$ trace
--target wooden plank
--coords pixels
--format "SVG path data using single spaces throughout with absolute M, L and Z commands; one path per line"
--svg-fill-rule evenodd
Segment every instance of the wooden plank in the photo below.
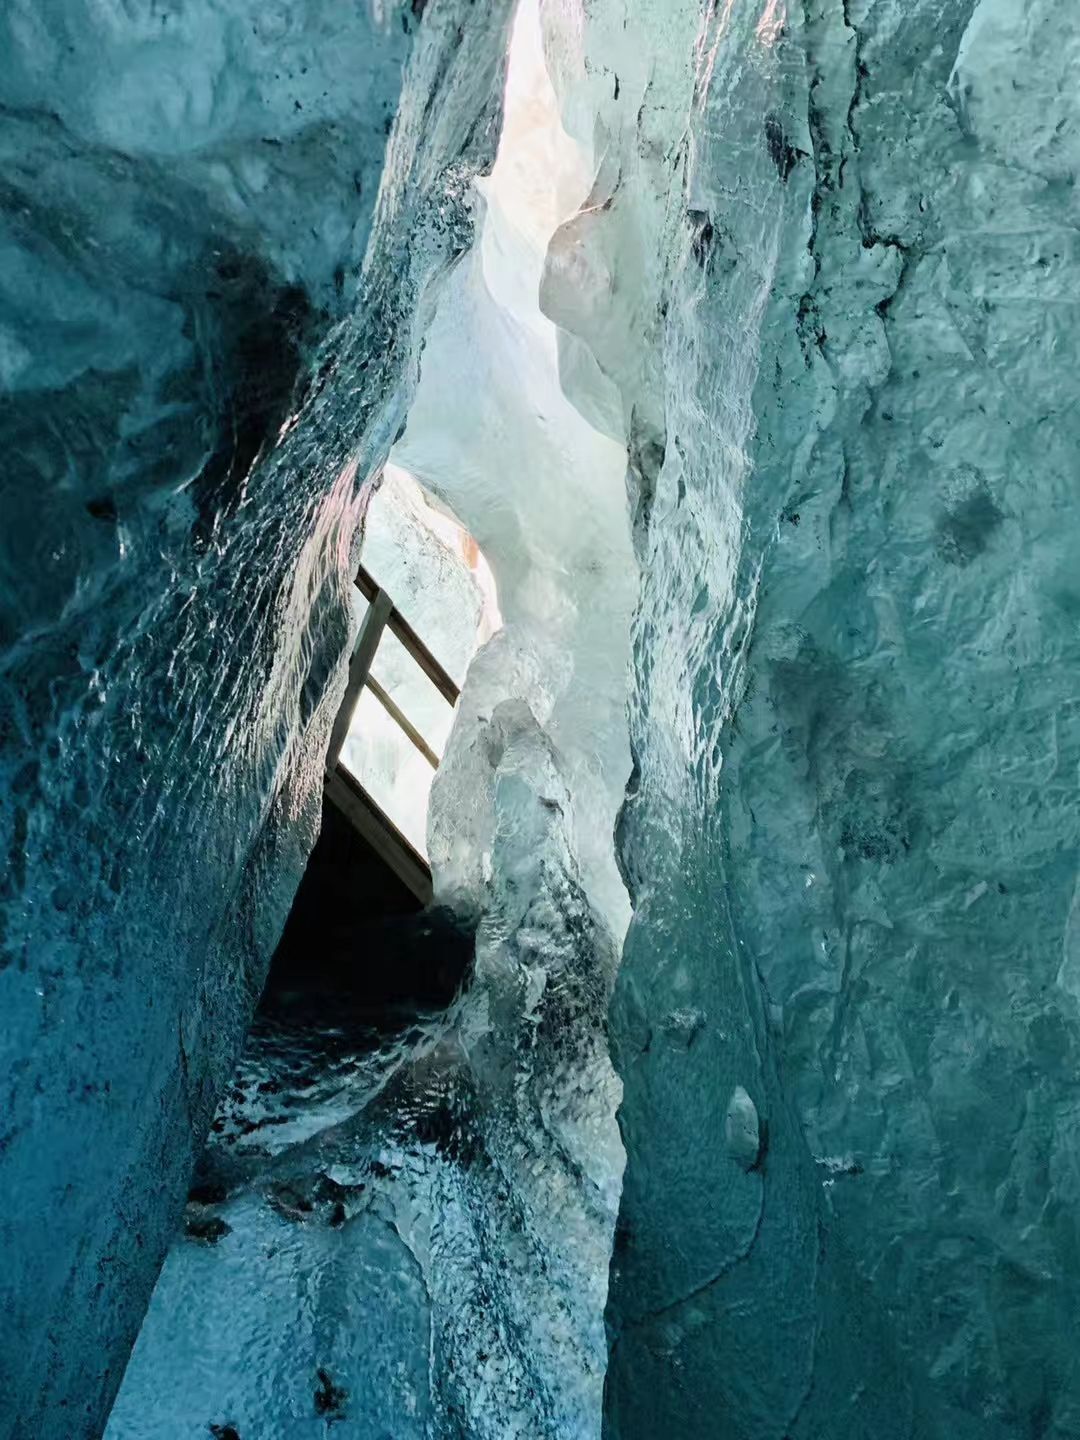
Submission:
M 451 707 L 456 704 L 460 693 L 457 685 L 367 571 L 361 565 L 355 583 L 370 604 L 351 658 L 345 695 L 334 725 L 327 757 L 324 785 L 325 795 L 395 875 L 408 887 L 422 905 L 430 905 L 433 895 L 430 866 L 339 760 L 362 688 L 366 684 L 398 726 L 435 769 L 440 759 L 370 671 L 383 630 L 389 628 Z
M 407 737 L 421 753 L 433 769 L 437 769 L 440 758 L 428 744 L 424 737 L 392 699 L 388 693 L 373 676 L 369 675 L 366 682 L 367 687 L 379 701 L 390 716 Z
M 327 773 L 334 773 L 362 689 L 365 682 L 380 639 L 393 607 L 389 596 L 381 590 L 376 590 L 371 600 L 351 658 L 345 695 L 334 723 L 326 760 Z
M 369 602 L 379 587 L 375 583 L 373 578 L 363 565 L 359 565 L 354 583 Z
M 392 606 L 386 622 L 388 627 L 451 706 L 456 705 L 460 694 L 459 687 L 412 628 L 396 606 Z M 374 603 L 373 596 L 384 593 L 362 565 L 358 569 L 355 581 L 357 587 L 369 602 Z
M 411 891 L 423 906 L 432 904 L 433 892 L 430 866 L 344 767 L 340 765 L 325 776 L 325 794 L 389 868 Z

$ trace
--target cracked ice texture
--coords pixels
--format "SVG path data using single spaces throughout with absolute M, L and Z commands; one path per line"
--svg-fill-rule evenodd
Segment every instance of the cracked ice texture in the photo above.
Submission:
M 0 489 L 0 832 L 9 860 L 0 889 L 2 1093 L 0 1434 L 46 1439 L 98 1434 L 178 1213 L 189 1170 L 238 1047 L 317 824 L 323 756 L 347 639 L 350 554 L 365 479 L 384 459 L 404 409 L 414 345 L 412 315 L 434 273 L 469 242 L 468 177 L 491 157 L 508 7 L 435 6 L 418 28 L 407 6 L 177 3 L 12 3 L 0 16 L 0 430 L 6 462 Z
M 1078 1307 L 1080 972 L 1077 913 L 1078 651 L 1075 164 L 1080 107 L 1070 78 L 1080 38 L 1075 6 L 940 0 L 808 0 L 802 5 L 718 5 L 702 26 L 697 7 L 618 5 L 589 13 L 582 68 L 567 43 L 561 81 L 566 112 L 584 126 L 599 115 L 609 155 L 597 205 L 566 226 L 564 256 L 549 272 L 548 301 L 621 389 L 637 467 L 643 583 L 632 728 L 638 768 L 622 830 L 635 910 L 613 1012 L 628 1161 L 612 1277 L 607 1429 L 610 1436 L 949 1437 L 1072 1437 L 1080 1425 L 1080 1376 L 1071 1339 Z M 755 1165 L 724 1124 L 739 1086 L 751 1097 L 766 1141 Z

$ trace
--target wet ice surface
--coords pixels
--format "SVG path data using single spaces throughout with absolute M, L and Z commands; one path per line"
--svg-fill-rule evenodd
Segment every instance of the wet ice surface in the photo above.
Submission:
M 136 4 L 14 0 L 0 8 L 0 430 L 6 462 L 0 484 L 0 908 L 3 1126 L 0 1300 L 8 1331 L 0 1353 L 0 1433 L 63 1440 L 101 1426 L 179 1212 L 188 1172 L 235 1059 L 317 826 L 326 739 L 342 684 L 351 560 L 362 485 L 383 461 L 401 422 L 414 369 L 413 317 L 432 280 L 470 241 L 469 178 L 493 153 L 509 5 L 440 6 L 418 26 L 408 4 Z
M 589 11 L 586 66 L 562 68 L 566 110 L 601 117 L 610 142 L 607 186 L 563 234 L 565 253 L 549 273 L 546 301 L 620 385 L 639 483 L 643 582 L 631 727 L 640 772 L 621 834 L 635 908 L 612 1015 L 628 1160 L 612 1278 L 607 1433 L 622 1440 L 726 1434 L 734 1440 L 811 1436 L 1064 1440 L 1080 1428 L 1080 1377 L 1073 1349 L 1080 1152 L 1076 975 L 1078 815 L 1076 404 L 1076 89 L 1064 76 L 1080 40 L 1074 5 L 950 0 L 745 6 L 619 4 Z M 745 1133 L 743 1092 L 759 1118 L 759 1159 Z
M 283 1081 L 279 1111 L 240 1135 L 225 1108 L 206 1163 L 224 1168 L 228 1196 L 172 1247 L 112 1418 L 109 1440 L 149 1427 L 163 1440 L 212 1424 L 272 1437 L 326 1424 L 323 1369 L 335 1394 L 334 1434 L 463 1436 L 476 1440 L 574 1440 L 598 1435 L 606 1351 L 603 1315 L 622 1156 L 615 1119 L 619 1090 L 608 1054 L 605 1019 L 627 901 L 614 861 L 612 832 L 629 765 L 625 720 L 629 615 L 637 583 L 625 502 L 623 446 L 595 430 L 561 393 L 556 330 L 539 312 L 538 291 L 548 237 L 588 186 L 587 173 L 572 172 L 568 201 L 563 163 L 537 169 L 516 148 L 583 162 L 561 128 L 543 63 L 536 7 L 519 12 L 500 160 L 483 187 L 488 204 L 480 240 L 447 284 L 425 341 L 417 398 L 392 457 L 448 505 L 478 540 L 495 576 L 503 628 L 475 655 L 435 787 L 428 833 L 437 893 L 478 922 L 475 968 L 466 995 L 407 1050 L 347 1059 L 345 1080 L 294 1106 L 291 1083 L 256 1033 L 245 1061 Z M 391 523 L 361 556 L 423 638 L 439 588 L 428 583 L 440 557 L 394 544 Z M 228 1329 L 207 1328 L 193 1300 L 212 1263 Z M 381 1322 L 362 1315 L 372 1296 L 397 1287 L 403 1302 Z M 244 1132 L 267 1101 L 257 1090 L 234 1102 Z M 429 643 L 462 641 L 441 613 Z M 264 1262 L 280 1287 L 270 1308 L 261 1293 Z M 478 606 L 473 641 L 493 625 Z M 318 1033 L 302 1041 L 318 1055 Z
M 255 1036 L 250 1085 L 221 1112 L 225 1198 L 196 1205 L 168 1265 L 113 1423 L 132 1434 L 274 1429 L 280 1376 L 290 1425 L 500 1436 L 596 1434 L 604 1350 L 601 1314 L 619 1159 L 602 1022 L 615 959 L 583 891 L 620 936 L 628 914 L 609 840 L 629 761 L 621 719 L 635 572 L 621 503 L 625 438 L 643 599 L 634 629 L 633 780 L 618 844 L 636 908 L 613 1011 L 629 1165 L 612 1267 L 607 1431 L 613 1440 L 695 1439 L 721 1426 L 732 1440 L 1071 1440 L 1080 1430 L 1076 1356 L 1078 1160 L 1076 325 L 1076 14 L 1072 0 L 811 0 L 799 6 L 613 0 L 545 9 L 566 135 L 547 127 L 535 162 L 488 189 L 493 223 L 422 320 L 431 342 L 398 457 L 461 514 L 495 566 L 508 625 L 475 659 L 430 833 L 445 892 L 483 914 L 475 982 L 449 1018 L 402 1051 Z M 5 1175 L 19 1180 L 18 1295 L 0 1386 L 34 1436 L 70 1434 L 59 1399 L 101 1409 L 169 1223 L 150 1176 L 174 1189 L 221 1081 L 301 862 L 319 771 L 315 707 L 341 649 L 354 490 L 398 436 L 405 406 L 383 403 L 417 350 L 395 282 L 406 246 L 385 241 L 375 288 L 319 378 L 319 423 L 292 427 L 292 386 L 331 319 L 352 307 L 379 142 L 353 177 L 325 111 L 306 135 L 288 85 L 258 46 L 293 45 L 284 8 L 251 9 L 231 83 L 226 17 L 196 4 L 162 41 L 187 83 L 186 111 L 148 78 L 151 42 L 125 7 L 18 4 L 4 10 L 4 146 L 17 196 L 5 213 L 3 380 L 24 392 L 6 449 L 16 466 L 0 560 L 14 603 L 4 616 L 5 822 L 20 859 L 4 897 L 14 962 L 0 976 L 19 1037 Z M 441 255 L 465 252 L 469 163 L 447 178 L 482 103 L 442 91 L 450 40 L 410 94 L 372 234 L 421 236 Z M 292 1046 L 325 1064 L 326 1081 L 280 1125 L 273 1085 L 305 1091 Z M 360 59 L 341 7 L 311 8 L 334 63 Z M 531 187 L 568 135 L 581 151 L 577 188 Z M 284 437 L 286 456 L 247 484 L 252 450 Z M 267 104 L 271 134 L 249 134 L 238 95 Z M 258 418 L 214 466 L 233 411 Z M 393 1323 L 378 1331 L 366 1307 L 378 1291 Z M 594 479 L 585 515 L 564 503 Z M 169 140 L 177 113 L 195 145 Z
M 518 6 L 509 55 L 504 125 L 495 167 L 477 183 L 485 211 L 476 244 L 451 276 L 427 332 L 416 396 L 391 457 L 447 504 L 475 537 L 493 572 L 504 629 L 474 663 L 457 722 L 464 732 L 435 780 L 429 842 L 438 896 L 461 907 L 477 904 L 491 860 L 490 808 L 482 776 L 485 727 L 504 699 L 526 703 L 560 752 L 574 805 L 570 838 L 587 892 L 619 940 L 630 913 L 611 838 L 631 766 L 626 723 L 630 622 L 638 586 L 626 499 L 626 451 L 620 426 L 612 433 L 593 423 L 563 390 L 559 330 L 541 309 L 540 292 L 549 244 L 560 225 L 588 195 L 596 159 L 591 136 L 573 137 L 563 126 L 545 57 L 539 4 L 529 0 Z
M 328 1416 L 351 1421 L 339 1433 L 422 1436 L 428 1411 L 428 1367 L 423 1338 L 429 1333 L 429 1301 L 421 1273 L 412 1255 L 367 1193 L 376 1182 L 360 1167 L 335 1167 L 334 1148 L 318 1140 L 330 1127 L 352 1125 L 411 1052 L 433 1043 L 417 1033 L 393 1040 L 365 1029 L 361 1018 L 330 1027 L 302 1014 L 289 1023 L 267 1019 L 258 1023 L 219 1114 L 184 1219 L 183 1235 L 170 1254 L 107 1432 L 115 1440 L 210 1434 L 212 1424 L 233 1425 L 240 1435 L 323 1436 Z
M 497 861 L 469 988 L 447 1014 L 388 1037 L 349 1023 L 347 995 L 329 992 L 259 1022 L 217 1118 L 182 1235 L 169 1254 L 108 1429 L 109 1440 L 180 1440 L 212 1425 L 232 1425 L 241 1436 L 322 1435 L 330 1384 L 335 1435 L 550 1440 L 597 1435 L 605 1352 L 603 1310 L 621 1156 L 613 1118 L 618 1093 L 607 1055 L 606 1011 L 617 951 L 585 898 L 566 840 L 567 794 L 545 738 L 525 711 L 504 718 L 504 750 L 496 773 Z

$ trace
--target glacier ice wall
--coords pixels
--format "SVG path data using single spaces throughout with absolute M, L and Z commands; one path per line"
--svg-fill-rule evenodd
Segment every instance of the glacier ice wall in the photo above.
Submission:
M 595 435 L 626 443 L 642 594 L 634 632 L 633 771 L 618 844 L 635 911 L 612 1013 L 629 1161 L 611 1272 L 606 1428 L 611 1436 L 1072 1438 L 1080 1429 L 1080 1376 L 1069 1339 L 1077 1305 L 1077 760 L 1073 350 L 1077 24 L 1067 0 L 546 1 L 541 14 L 567 132 L 587 156 L 587 192 L 551 242 L 542 289 L 563 388 Z M 176 1194 L 229 1062 L 311 834 L 314 790 L 345 632 L 347 557 L 363 481 L 399 430 L 414 333 L 407 319 L 439 261 L 465 248 L 468 175 L 489 148 L 492 80 L 505 39 L 503 7 L 397 7 L 157 5 L 10 3 L 0 20 L 4 496 L 2 660 L 5 875 L 3 1236 L 9 1343 L 0 1370 L 16 1434 L 69 1435 L 102 1414 L 176 1210 Z M 570 793 L 555 750 L 515 699 L 474 715 L 490 847 L 484 983 L 409 1055 L 345 1064 L 358 1088 L 327 1133 L 239 1168 L 189 1244 L 171 1257 L 181 1294 L 198 1294 L 202 1261 L 261 1256 L 266 1227 L 325 1212 L 266 1272 L 275 1293 L 309 1299 L 297 1332 L 236 1328 L 263 1355 L 334 1361 L 286 1391 L 308 1424 L 501 1436 L 593 1434 L 599 1393 L 596 1242 L 610 1220 L 609 1084 L 602 1012 L 614 960 L 572 857 Z M 569 686 L 545 715 L 596 803 L 583 859 L 611 920 L 623 902 L 598 838 L 619 750 L 590 758 Z M 487 549 L 514 532 L 497 481 L 522 469 L 497 421 L 515 397 L 505 363 L 473 386 L 504 464 L 479 476 L 492 534 L 455 502 Z M 431 328 L 468 336 L 479 308 L 478 273 L 515 325 L 513 268 L 492 251 L 459 267 L 462 307 Z M 352 1303 L 393 1286 L 400 1334 L 431 1343 L 432 1366 L 356 1322 Z M 534 511 L 529 525 L 566 544 L 585 598 L 625 579 L 621 538 L 590 582 L 588 556 Z M 238 1405 L 273 1406 L 274 1364 L 247 1366 L 214 1351 Z M 438 490 L 443 453 L 425 444 L 422 399 L 402 440 L 402 458 Z M 523 585 L 511 610 L 537 640 L 567 593 Z M 545 691 L 531 646 L 490 677 Z M 159 1398 L 190 1423 L 191 1381 Z M 400 114 L 384 161 L 386 113 Z
M 40 1439 L 98 1434 L 181 1205 L 187 1175 L 238 1047 L 317 824 L 322 760 L 347 638 L 349 559 L 366 477 L 383 460 L 401 420 L 415 348 L 413 319 L 433 275 L 468 245 L 470 174 L 491 158 L 509 7 L 305 4 L 11 2 L 0 16 L 0 413 L 5 461 L 0 539 L 0 828 L 8 861 L 0 891 L 2 1080 L 0 1434 Z
M 464 703 L 473 715 L 489 714 L 500 699 L 525 699 L 560 753 L 573 800 L 570 836 L 588 894 L 618 938 L 624 933 L 630 912 L 611 841 L 630 766 L 626 719 L 630 622 L 639 583 L 626 512 L 624 433 L 594 424 L 566 397 L 560 377 L 560 333 L 538 301 L 551 236 L 588 196 L 595 162 L 591 146 L 567 133 L 561 122 L 542 42 L 541 7 L 533 0 L 518 5 L 509 58 L 504 127 L 494 168 L 479 182 L 485 209 L 476 247 L 448 280 L 426 338 L 418 390 L 393 456 L 452 507 L 478 541 L 495 574 L 505 633 L 468 688 Z M 476 779 L 464 744 L 457 745 L 436 777 L 431 850 L 438 895 L 457 904 L 478 903 L 485 857 L 491 850 L 490 809 L 477 804 Z
M 604 1306 L 623 1157 L 614 1115 L 620 1092 L 608 1052 L 606 1017 L 628 902 L 614 863 L 612 832 L 630 764 L 625 717 L 630 617 L 637 583 L 625 494 L 625 447 L 587 422 L 561 392 L 557 333 L 537 304 L 550 233 L 589 191 L 588 152 L 562 131 L 543 57 L 537 5 L 523 0 L 512 31 L 501 139 L 474 248 L 442 289 L 423 346 L 418 387 L 392 456 L 446 501 L 479 541 L 496 577 L 503 626 L 472 662 L 433 791 L 429 844 L 437 896 L 479 919 L 469 986 L 445 1016 L 418 1020 L 404 1034 L 370 1033 L 343 995 L 261 1016 L 217 1115 L 182 1232 L 171 1247 L 111 1416 L 106 1440 L 179 1440 L 212 1424 L 244 1435 L 322 1435 L 331 1394 L 334 1435 L 539 1440 L 584 1440 L 599 1435 L 606 1354 Z M 384 582 L 394 566 L 371 509 L 361 557 Z M 355 966 L 390 966 L 375 938 L 358 939 Z M 418 628 L 436 597 L 403 597 Z
M 203 1432 L 305 1438 L 331 1433 L 346 1440 L 392 1435 L 397 1440 L 583 1440 L 599 1434 L 606 1347 L 603 1318 L 621 1158 L 614 1116 L 618 1093 L 607 1050 L 606 1015 L 618 952 L 583 891 L 566 832 L 572 801 L 550 743 L 523 702 L 503 702 L 487 728 L 488 749 L 502 736 L 495 783 L 496 830 L 491 883 L 470 986 L 446 1015 L 412 1023 L 400 1033 L 372 1032 L 344 992 L 262 1012 L 217 1115 L 180 1235 L 169 1252 L 106 1431 L 107 1440 L 177 1440 Z
M 610 1436 L 1048 1436 L 1062 1440 L 1080 1425 L 1080 1379 L 1070 1338 L 1077 1309 L 1077 823 L 1075 366 L 1077 94 L 1068 77 L 1080 36 L 1072 6 L 967 0 L 834 0 L 656 7 L 629 2 L 590 12 L 561 50 L 560 89 L 569 123 L 604 135 L 596 194 L 553 247 L 545 301 L 621 391 L 638 488 L 643 590 L 635 637 L 634 778 L 620 831 L 634 911 L 613 1012 L 628 1161 L 612 1275 L 606 1426 Z

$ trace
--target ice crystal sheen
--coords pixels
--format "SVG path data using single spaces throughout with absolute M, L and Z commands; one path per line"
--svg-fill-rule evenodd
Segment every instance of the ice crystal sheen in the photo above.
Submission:
M 626 5 L 590 11 L 586 68 L 564 59 L 561 84 L 571 113 L 600 112 L 608 138 L 607 182 L 553 254 L 549 303 L 621 386 L 643 519 L 632 733 L 639 767 L 621 833 L 635 910 L 612 1011 L 628 1165 L 612 1272 L 607 1428 L 611 1437 L 1010 1437 L 1076 1433 L 1080 1392 L 1070 1338 L 1077 1307 L 1077 822 L 1075 349 L 1077 98 L 1064 72 L 1080 41 L 1074 8 L 1054 0 L 1023 7 L 993 0 L 780 4 L 711 7 Z M 758 1113 L 762 1146 L 756 1165 L 730 1143 L 729 1098 L 740 1086 Z
M 413 317 L 432 276 L 469 243 L 468 177 L 493 154 L 509 5 L 491 4 L 461 25 L 466 6 L 443 5 L 420 27 L 408 5 L 162 3 L 13 0 L 0 13 L 0 406 L 5 464 L 0 486 L 0 824 L 9 861 L 2 880 L 2 1046 L 0 1435 L 50 1440 L 100 1432 L 182 1202 L 189 1172 L 230 1071 L 317 825 L 322 763 L 347 640 L 350 561 L 361 485 L 382 461 L 399 427 L 413 370 Z
M 347 1041 L 311 1020 L 256 1031 L 220 1113 L 204 1165 L 218 1202 L 194 1203 L 166 1263 L 109 1426 L 108 1440 L 136 1440 L 147 1425 L 160 1440 L 182 1440 L 202 1423 L 233 1424 L 239 1433 L 320 1434 L 312 1397 L 320 1368 L 345 1395 L 333 1416 L 336 1436 L 469 1436 L 471 1440 L 584 1440 L 599 1434 L 606 1349 L 603 1309 L 623 1156 L 614 1119 L 619 1090 L 607 1049 L 606 1016 L 627 902 L 614 861 L 612 830 L 630 765 L 624 716 L 629 621 L 637 580 L 625 502 L 623 449 L 574 409 L 560 388 L 556 329 L 538 310 L 539 283 L 549 234 L 588 194 L 579 147 L 563 131 L 543 59 L 537 6 L 524 3 L 514 25 L 499 159 L 481 183 L 485 203 L 476 246 L 444 287 L 423 348 L 417 392 L 394 456 L 455 511 L 482 545 L 496 580 L 503 626 L 469 668 L 453 732 L 432 791 L 431 854 L 438 897 L 480 920 L 468 990 L 445 1016 L 420 1024 L 403 1041 L 333 1059 Z M 448 623 L 436 556 L 402 534 L 395 555 L 377 495 L 361 554 L 433 647 Z M 367 1325 L 358 1316 L 408 1276 L 410 1300 Z M 196 1295 L 214 1274 L 215 1307 L 200 1310 Z M 355 956 L 355 967 L 387 964 L 376 950 Z M 410 562 L 428 594 L 408 590 Z M 563 154 L 571 170 L 533 164 Z M 308 1091 L 311 1072 L 326 1068 L 324 1082 Z M 262 1296 L 264 1270 L 275 1299 Z
M 215 1247 L 205 1227 L 169 1260 L 178 1295 L 197 1297 L 203 1269 L 296 1222 L 297 1194 L 321 1215 L 266 1271 L 273 1297 L 317 1285 L 294 1347 L 218 1368 L 255 1415 L 291 1355 L 308 1377 L 281 1381 L 297 1424 L 475 1436 L 570 1437 L 599 1427 L 600 1316 L 618 1159 L 602 1012 L 626 909 L 606 837 L 627 748 L 620 725 L 630 542 L 610 489 L 611 448 L 625 443 L 638 596 L 629 723 L 633 768 L 616 843 L 633 910 L 610 1018 L 627 1166 L 611 1259 L 604 1427 L 611 1440 L 1070 1440 L 1080 1431 L 1077 1230 L 1080 1197 L 1076 452 L 1078 23 L 1071 0 L 590 0 L 545 0 L 540 11 L 555 94 L 585 171 L 548 249 L 540 293 L 561 383 L 522 364 L 516 246 L 468 255 L 443 293 L 408 320 L 433 262 L 466 240 L 460 212 L 509 17 L 437 0 L 379 26 L 339 7 L 176 5 L 142 26 L 128 5 L 13 2 L 0 19 L 5 184 L 0 349 L 5 435 L 3 816 L 16 860 L 6 880 L 4 1239 L 8 1335 L 0 1377 L 17 1433 L 59 1437 L 102 1413 L 165 1241 L 186 1166 L 220 1088 L 306 846 L 343 619 L 353 488 L 386 454 L 406 410 L 397 383 L 424 329 L 432 347 L 398 458 L 450 503 L 492 556 L 509 627 L 474 662 L 444 774 L 446 810 L 471 795 L 463 829 L 432 827 L 447 894 L 483 911 L 478 986 L 416 1050 L 346 1061 L 345 1128 L 321 1139 L 311 1164 L 258 1160 L 279 1208 L 236 1186 Z M 572 421 L 601 478 L 588 525 L 542 496 Z M 475 396 L 496 463 L 477 463 L 453 360 L 492 344 Z M 184 1324 L 139 1342 L 161 1356 L 202 1355 Z M 323 386 L 292 425 L 294 384 L 314 372 Z M 560 418 L 543 444 L 514 445 L 539 412 Z M 589 664 L 596 671 L 596 747 L 587 744 Z M 223 445 L 233 408 L 261 418 Z M 398 130 L 384 159 L 382 116 L 398 106 Z M 390 1285 L 385 1330 L 365 1310 Z M 503 311 L 497 338 L 478 275 Z

